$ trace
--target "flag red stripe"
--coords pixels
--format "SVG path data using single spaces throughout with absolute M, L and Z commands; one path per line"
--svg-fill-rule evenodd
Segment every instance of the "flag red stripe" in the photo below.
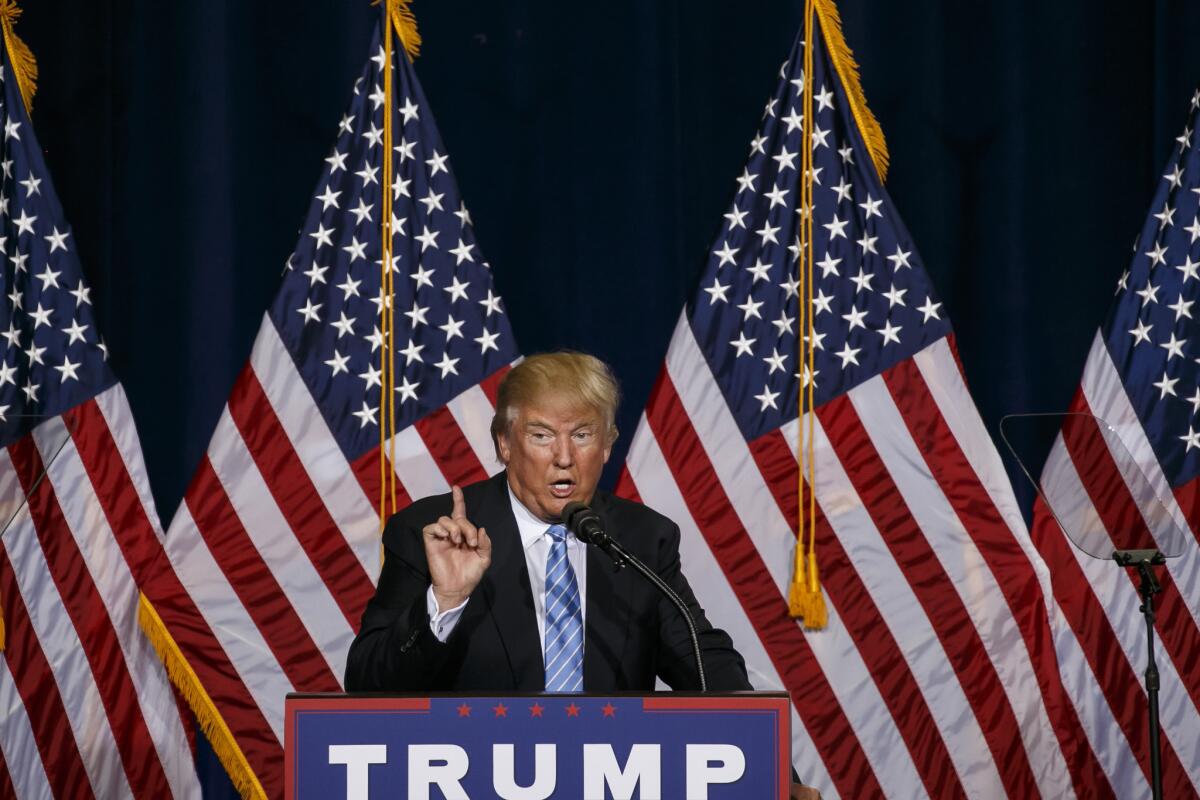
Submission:
M 797 710 L 826 763 L 839 767 L 830 771 L 840 795 L 848 797 L 883 796 L 883 790 L 851 726 L 797 623 L 788 616 L 786 603 L 730 503 L 668 375 L 663 372 L 647 403 L 646 417 L 691 514 L 697 524 L 789 692 Z
M 1061 431 L 1062 437 L 1080 480 L 1112 541 L 1110 547 L 1124 549 L 1151 545 L 1153 539 L 1121 473 L 1117 469 L 1108 446 L 1098 427 L 1098 421 L 1093 417 L 1080 388 L 1072 404 L 1072 410 L 1082 412 L 1078 415 L 1065 415 Z
M 448 483 L 460 486 L 486 479 L 488 475 L 448 407 L 444 406 L 418 420 L 414 425 L 429 452 Z
M 884 541 L 909 582 L 945 652 L 981 728 L 1008 795 L 1033 796 L 1039 789 L 1020 737 L 1015 734 L 1020 728 L 994 667 L 984 655 L 985 647 L 958 594 L 945 589 L 953 584 L 914 518 L 847 396 L 843 395 L 818 408 L 817 414 L 851 482 L 878 530 L 884 532 Z
M 136 700 L 137 694 L 117 634 L 87 565 L 54 493 L 54 488 L 48 477 L 35 484 L 34 479 L 46 469 L 31 436 L 26 436 L 7 448 L 28 500 L 28 511 L 57 591 L 79 639 L 107 718 L 129 785 L 156 795 L 170 794 L 170 786 L 160 761 L 156 756 L 153 741 Z
M 497 403 L 498 388 L 505 375 L 511 370 L 511 365 L 505 365 L 497 370 L 483 380 L 478 384 L 495 408 Z
M 307 471 L 303 466 L 252 368 L 247 363 L 227 402 L 230 413 L 275 502 L 304 551 L 352 628 L 357 626 L 364 608 L 374 593 L 374 585 L 324 504 Z
M 157 534 L 150 524 L 141 500 L 130 478 L 107 421 L 94 398 L 75 407 L 63 415 L 90 482 L 104 511 L 111 530 L 125 560 L 139 585 L 148 577 L 147 568 L 153 569 L 161 555 Z
M 1030 561 L 987 493 L 942 414 L 918 366 L 912 359 L 903 361 L 883 373 L 884 381 L 913 439 L 937 483 L 990 568 L 1024 640 L 1045 707 L 1067 763 L 1077 796 L 1114 796 L 1106 774 L 1086 738 L 1079 735 L 1082 725 L 1065 689 L 1053 649 L 1044 645 L 1053 640 L 1047 619 L 1046 602 Z
M 185 502 L 212 556 L 228 580 L 230 586 L 257 627 L 280 667 L 296 691 L 340 691 L 340 685 L 279 584 L 237 517 L 209 459 L 205 455 L 185 496 Z
M 34 739 L 54 797 L 69 797 L 86 793 L 90 783 L 75 739 L 67 723 L 68 717 L 58 686 L 28 616 L 28 612 L 18 588 L 5 545 L 0 540 L 0 590 L 7 636 L 3 654 L 29 719 Z
M 1068 454 L 1093 505 L 1118 546 L 1128 547 L 1149 545 L 1153 540 L 1088 406 L 1080 391 L 1075 404 L 1086 416 L 1072 418 L 1063 424 L 1062 437 Z M 1168 571 L 1162 569 L 1160 578 L 1161 592 L 1155 602 L 1155 630 L 1168 653 L 1193 704 L 1200 709 L 1200 633 L 1179 592 L 1178 587 Z M 1138 580 L 1135 572 L 1125 569 L 1132 591 L 1137 591 Z
M 965 797 L 966 793 L 952 762 L 946 744 L 912 672 L 891 632 L 880 622 L 884 617 L 860 578 L 852 561 L 817 504 L 817 537 L 822 583 L 878 688 L 930 796 Z M 749 443 L 751 453 L 786 520 L 796 520 L 798 512 L 797 490 L 799 469 L 792 444 L 777 429 Z
M 642 500 L 626 464 L 622 468 L 614 492 L 617 496 L 637 502 L 641 503 Z
M 1148 782 L 1150 778 L 1147 722 L 1148 706 L 1141 678 L 1130 665 L 1101 605 L 1096 598 L 1064 535 L 1039 497 L 1035 502 L 1031 534 L 1035 545 L 1053 572 L 1052 588 L 1059 606 L 1078 640 L 1086 645 L 1081 648 L 1116 720 L 1119 724 Z M 1194 790 L 1169 739 L 1163 735 L 1161 742 L 1164 796 L 1190 796 Z
M 2 750 L 0 750 L 0 798 L 14 798 L 17 796 L 15 787 L 12 782 L 10 773 Z
M 132 567 L 141 564 L 144 573 L 137 580 L 183 653 L 203 653 L 205 657 L 189 661 L 211 697 L 225 701 L 218 709 L 231 725 L 236 725 L 239 745 L 255 773 L 271 797 L 282 793 L 282 784 L 276 788 L 273 780 L 282 762 L 282 749 L 267 722 L 202 615 L 177 577 L 161 546 L 101 412 L 93 400 L 74 408 L 78 421 L 72 432 L 73 439 L 108 522 Z
M 376 447 L 361 456 L 351 464 L 351 470 L 373 508 L 378 510 L 380 503 L 381 472 L 379 458 L 383 459 L 387 469 L 391 470 L 391 465 L 386 456 L 381 454 L 380 448 Z M 396 497 L 394 507 L 389 500 L 388 511 L 389 515 L 400 509 L 407 507 L 412 502 L 411 498 L 400 481 L 396 480 L 394 484 Z M 357 622 L 354 627 L 357 631 Z

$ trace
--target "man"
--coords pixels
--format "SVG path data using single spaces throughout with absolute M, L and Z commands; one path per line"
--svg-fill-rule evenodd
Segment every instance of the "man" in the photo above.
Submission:
M 589 504 L 600 516 L 608 533 L 660 575 L 689 606 L 698 630 L 710 690 L 751 689 L 743 662 L 726 633 L 710 625 L 680 570 L 678 526 L 651 509 L 595 489 L 617 435 L 614 419 L 619 397 L 616 381 L 605 364 L 578 352 L 533 355 L 509 372 L 500 386 L 492 432 L 497 455 L 507 470 L 485 481 L 414 503 L 390 519 L 384 532 L 385 558 L 376 593 L 363 614 L 361 629 L 349 652 L 345 684 L 348 691 L 651 691 L 657 676 L 676 690 L 700 688 L 688 631 L 676 608 L 632 570 L 617 571 L 605 555 L 582 544 L 560 524 L 563 508 L 572 500 Z

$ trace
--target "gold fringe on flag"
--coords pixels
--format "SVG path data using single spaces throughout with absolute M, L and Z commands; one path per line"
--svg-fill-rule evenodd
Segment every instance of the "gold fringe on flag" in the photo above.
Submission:
M 392 26 L 396 32 L 410 60 L 415 60 L 419 54 L 422 41 L 418 31 L 416 19 L 410 8 L 410 0 L 386 0 L 388 13 Z M 379 5 L 382 0 L 373 0 L 372 5 Z
M 876 118 L 867 106 L 859 75 L 858 65 L 842 33 L 840 14 L 833 0 L 814 0 L 815 9 L 832 64 L 840 79 L 847 96 L 852 114 L 881 180 L 885 180 L 889 164 L 889 155 L 882 129 Z
M 18 84 L 27 112 L 32 110 L 32 100 L 35 93 L 38 74 L 37 62 L 31 50 L 15 33 L 14 24 L 23 13 L 14 0 L 0 0 L 0 24 L 11 67 Z
M 139 598 L 138 620 L 139 625 L 162 662 L 172 683 L 176 686 L 195 715 L 201 728 L 237 790 L 243 798 L 265 799 L 267 795 L 241 750 L 228 726 L 148 598 L 143 593 Z

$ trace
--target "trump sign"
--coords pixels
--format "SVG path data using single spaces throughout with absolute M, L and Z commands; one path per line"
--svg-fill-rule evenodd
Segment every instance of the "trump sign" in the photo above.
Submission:
M 463 800 L 494 797 L 509 800 L 579 799 L 710 800 L 786 797 L 790 778 L 790 714 L 786 694 L 752 692 L 715 695 L 605 695 L 438 696 L 290 695 L 286 702 L 286 797 L 360 800 L 405 797 L 411 800 Z

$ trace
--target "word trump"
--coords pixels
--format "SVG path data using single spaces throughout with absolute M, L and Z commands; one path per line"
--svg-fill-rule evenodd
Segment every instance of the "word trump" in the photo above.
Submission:
M 601 800 L 611 796 L 615 800 L 656 800 L 680 796 L 679 787 L 670 787 L 666 795 L 663 791 L 662 748 L 660 744 L 633 744 L 623 765 L 610 743 L 586 743 L 582 745 L 582 786 L 561 788 L 564 796 Z M 407 799 L 420 800 L 443 797 L 447 800 L 470 800 L 471 796 L 462 786 L 472 766 L 467 750 L 455 744 L 411 744 L 406 747 Z M 546 800 L 554 795 L 558 787 L 559 755 L 556 743 L 533 744 L 533 775 L 522 784 L 517 779 L 516 744 L 495 743 L 491 749 L 491 775 L 493 796 L 507 800 Z M 742 748 L 729 744 L 688 744 L 684 754 L 683 796 L 689 800 L 708 800 L 711 786 L 735 784 L 745 774 L 746 762 Z M 328 764 L 344 765 L 347 800 L 368 800 L 372 765 L 388 765 L 387 744 L 336 744 L 328 747 Z M 430 793 L 436 787 L 441 795 Z

